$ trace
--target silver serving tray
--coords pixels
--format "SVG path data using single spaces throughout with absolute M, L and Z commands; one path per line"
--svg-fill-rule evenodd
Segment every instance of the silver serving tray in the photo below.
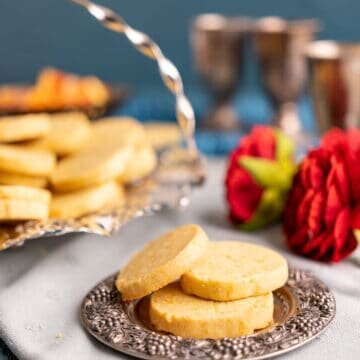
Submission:
M 115 275 L 108 277 L 93 288 L 86 296 L 81 306 L 81 320 L 86 330 L 98 340 L 107 346 L 121 352 L 141 359 L 162 360 L 168 359 L 179 360 L 226 359 L 263 359 L 277 356 L 300 347 L 321 334 L 329 325 L 335 316 L 336 308 L 334 296 L 326 285 L 308 272 L 298 269 L 290 268 L 289 278 L 285 286 L 274 292 L 275 307 L 274 312 L 274 323 L 269 327 L 249 336 L 216 340 L 207 339 L 203 340 L 184 338 L 157 331 L 151 326 L 148 315 L 148 298 L 135 301 L 124 302 L 115 286 Z
M 23 245 L 25 241 L 47 236 L 55 236 L 80 232 L 97 234 L 107 236 L 118 230 L 130 220 L 142 216 L 149 215 L 167 208 L 175 209 L 186 207 L 189 203 L 189 195 L 193 187 L 201 185 L 205 179 L 205 169 L 203 159 L 198 155 L 194 157 L 193 153 L 183 148 L 173 148 L 159 153 L 159 166 L 152 175 L 138 183 L 133 184 L 127 188 L 127 197 L 125 206 L 114 208 L 109 208 L 83 217 L 66 220 L 27 221 L 6 225 L 0 225 L 0 251 L 11 247 Z

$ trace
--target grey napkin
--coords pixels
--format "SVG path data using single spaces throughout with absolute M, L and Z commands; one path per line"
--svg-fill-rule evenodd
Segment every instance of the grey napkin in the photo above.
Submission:
M 313 262 L 291 255 L 286 248 L 279 225 L 252 234 L 240 232 L 228 224 L 223 198 L 224 161 L 212 159 L 209 163 L 209 179 L 205 187 L 196 191 L 192 194 L 190 207 L 183 212 L 169 211 L 150 217 L 138 219 L 128 224 L 118 233 L 109 239 L 90 235 L 77 235 L 29 241 L 24 247 L 0 253 L 0 335 L 19 359 L 33 360 L 37 359 L 58 360 L 118 359 L 127 357 L 109 349 L 88 336 L 79 321 L 79 306 L 83 297 L 91 287 L 108 275 L 115 272 L 125 264 L 131 254 L 152 238 L 172 228 L 185 223 L 197 223 L 203 226 L 212 239 L 232 239 L 264 244 L 282 252 L 294 266 L 312 270 L 317 276 L 330 286 L 335 295 L 337 303 L 337 314 L 334 322 L 327 332 L 316 340 L 283 357 L 295 360 L 313 359 L 342 360 L 357 359 L 359 355 L 360 323 L 360 265 L 349 259 L 338 265 L 327 265 Z

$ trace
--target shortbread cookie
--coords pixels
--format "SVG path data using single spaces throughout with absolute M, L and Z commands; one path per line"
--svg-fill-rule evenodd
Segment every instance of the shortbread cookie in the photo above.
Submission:
M 276 252 L 264 247 L 252 244 L 232 241 L 211 242 L 208 247 L 203 257 L 198 261 L 196 265 L 183 275 L 181 279 L 181 284 L 182 288 L 186 293 L 193 294 L 205 299 L 210 299 L 220 301 L 227 301 L 265 294 L 283 286 L 287 280 L 288 276 L 288 269 L 286 259 Z
M 60 161 L 51 176 L 51 182 L 54 188 L 59 191 L 71 191 L 93 186 L 100 184 L 107 181 L 115 179 L 122 174 L 133 152 L 133 148 L 129 146 L 113 146 L 113 144 L 105 144 L 104 142 L 103 146 L 95 149 L 88 149 L 77 154 L 64 159 Z
M 122 206 L 125 202 L 125 194 L 123 188 L 115 182 L 111 181 L 101 185 L 83 190 L 80 190 L 64 194 L 54 194 L 51 202 L 50 211 L 50 217 L 55 218 L 74 218 L 88 214 L 102 209 L 109 206 Z
M 252 334 L 255 330 L 264 328 L 268 326 L 272 323 L 274 306 L 272 293 L 268 293 L 264 295 L 233 301 L 225 302 L 219 302 L 203 299 L 186 294 L 182 291 L 179 283 L 173 283 L 159 290 L 151 295 L 150 304 L 150 319 L 153 325 L 159 330 L 169 332 L 175 335 L 187 338 L 210 338 L 215 339 L 227 337 L 236 337 Z
M 11 221 L 37 220 L 42 220 L 48 218 L 49 208 L 49 204 L 44 202 L 24 200 L 20 199 L 7 199 L 0 201 L 0 222 Z
M 9 116 L 0 118 L 0 142 L 16 142 L 39 138 L 45 136 L 49 132 L 50 128 L 49 120 L 49 116 L 45 114 L 31 114 L 27 115 Z
M 157 157 L 153 147 L 147 144 L 135 146 L 134 152 L 130 160 L 126 166 L 124 171 L 119 180 L 122 183 L 126 183 L 126 184 L 135 182 L 151 174 L 155 170 L 157 163 Z
M 48 176 L 54 170 L 56 163 L 56 158 L 54 154 L 50 152 L 42 150 L 28 149 L 26 147 L 14 145 L 0 145 L 0 172 L 6 172 L 34 176 Z
M 0 185 L 0 200 L 9 199 L 19 199 L 32 201 L 33 200 L 35 201 L 49 203 L 51 198 L 51 194 L 48 190 L 38 189 L 26 186 L 14 186 Z
M 206 234 L 199 226 L 190 224 L 181 226 L 148 243 L 143 250 L 133 256 L 129 263 L 120 273 L 116 281 L 116 285 L 122 296 L 122 300 L 130 300 L 140 298 L 149 294 L 159 289 L 176 280 L 184 273 L 190 269 L 194 264 L 204 253 L 208 244 L 208 239 Z
M 50 120 L 50 131 L 44 138 L 30 143 L 29 147 L 45 149 L 56 153 L 57 155 L 62 156 L 72 154 L 77 152 L 84 148 L 87 144 L 90 136 L 90 122 L 85 114 L 78 112 L 71 112 L 67 113 L 62 113 L 51 115 Z
M 48 181 L 46 177 L 20 175 L 11 173 L 4 172 L 0 172 L 0 184 L 7 185 L 21 185 L 40 188 L 45 188 L 47 185 Z
M 23 186 L 0 186 L 0 221 L 40 220 L 48 218 L 49 204 L 51 196 L 50 191 Z
M 109 144 L 110 143 L 122 145 L 126 144 L 129 145 L 136 145 L 141 144 L 146 141 L 146 137 L 144 127 L 139 122 L 132 118 L 124 117 L 107 117 L 109 118 L 100 119 L 92 125 L 92 134 L 88 146 L 91 147 L 101 147 L 105 143 Z
M 144 124 L 146 135 L 149 142 L 157 149 L 162 148 L 180 143 L 182 136 L 181 131 L 178 125 L 173 123 L 159 122 L 149 122 L 151 123 Z

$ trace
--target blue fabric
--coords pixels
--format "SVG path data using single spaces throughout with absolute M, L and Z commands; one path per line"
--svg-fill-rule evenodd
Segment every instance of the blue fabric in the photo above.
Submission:
M 193 105 L 196 117 L 198 119 L 196 137 L 199 149 L 204 153 L 208 155 L 225 155 L 235 147 L 239 140 L 250 127 L 255 124 L 270 124 L 270 120 L 272 115 L 272 108 L 266 97 L 259 93 L 247 93 L 238 95 L 234 100 L 233 104 L 241 119 L 241 127 L 244 131 L 234 132 L 224 132 L 204 130 L 201 127 L 201 120 L 204 116 L 209 104 L 209 100 L 196 91 L 191 91 L 187 93 Z M 162 121 L 175 121 L 174 100 L 164 89 L 163 93 L 159 92 L 153 93 L 138 93 L 118 109 L 113 111 L 113 114 L 120 115 L 129 115 L 145 122 L 153 120 Z M 299 109 L 304 131 L 314 135 L 315 129 L 310 101 L 308 97 L 303 97 L 299 103 Z

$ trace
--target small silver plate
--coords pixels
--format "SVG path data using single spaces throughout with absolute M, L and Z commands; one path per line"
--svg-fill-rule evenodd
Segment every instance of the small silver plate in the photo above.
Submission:
M 224 359 L 265 359 L 285 353 L 303 345 L 322 333 L 329 325 L 335 316 L 336 308 L 334 296 L 326 285 L 308 272 L 291 267 L 287 284 L 280 289 L 274 292 L 274 323 L 269 327 L 249 336 L 216 340 L 207 339 L 203 340 L 184 338 L 157 331 L 151 326 L 148 315 L 148 297 L 138 301 L 122 302 L 120 294 L 115 286 L 115 275 L 110 276 L 95 287 L 86 295 L 81 307 L 81 320 L 87 331 L 104 344 L 120 352 L 142 359 L 162 360 L 169 359 L 179 360 Z

